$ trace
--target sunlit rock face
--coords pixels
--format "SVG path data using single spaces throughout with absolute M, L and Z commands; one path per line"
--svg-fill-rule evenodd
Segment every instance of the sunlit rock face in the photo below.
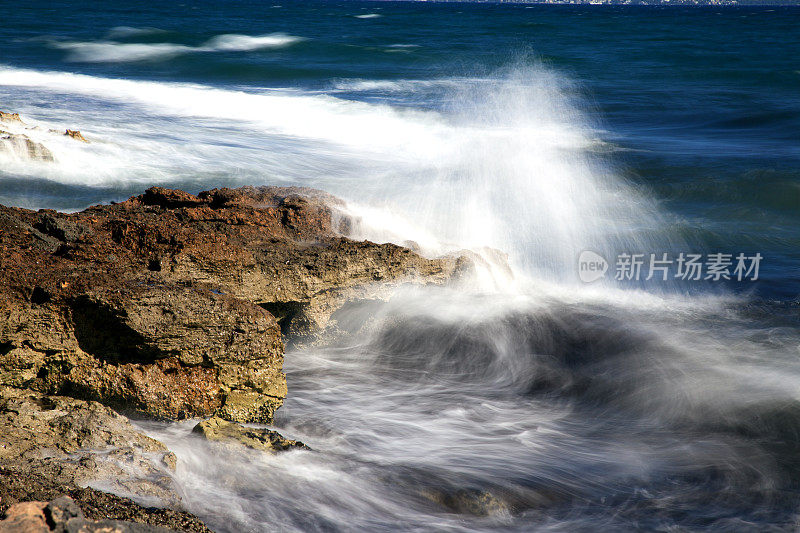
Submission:
M 159 419 L 217 416 L 239 422 L 270 422 L 287 393 L 283 371 L 283 334 L 306 335 L 334 326 L 330 315 L 347 301 L 378 297 L 400 284 L 444 283 L 469 269 L 471 262 L 463 256 L 428 260 L 401 246 L 350 241 L 332 226 L 332 213 L 342 201 L 310 188 L 264 188 L 215 189 L 195 196 L 183 191 L 155 188 L 120 204 L 97 206 L 72 215 L 0 207 L 3 274 L 0 308 L 0 384 L 102 402 L 123 412 Z

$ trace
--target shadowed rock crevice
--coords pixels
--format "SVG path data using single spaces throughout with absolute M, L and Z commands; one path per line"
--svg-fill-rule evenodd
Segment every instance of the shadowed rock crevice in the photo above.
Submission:
M 272 314 L 277 321 L 284 336 L 301 331 L 307 331 L 310 326 L 309 322 L 304 315 L 304 311 L 308 305 L 307 302 L 289 301 L 291 302 L 271 302 L 258 304 L 263 308 Z
M 156 348 L 148 345 L 146 338 L 125 323 L 125 311 L 114 309 L 108 305 L 85 296 L 81 296 L 72 300 L 70 305 L 74 327 L 74 334 L 79 347 L 88 354 L 102 361 L 117 363 L 151 363 L 165 355 Z
M 65 242 L 74 241 L 90 231 L 85 227 L 67 219 L 57 217 L 55 212 L 42 212 L 38 220 L 34 226 L 34 228 L 45 234 Z

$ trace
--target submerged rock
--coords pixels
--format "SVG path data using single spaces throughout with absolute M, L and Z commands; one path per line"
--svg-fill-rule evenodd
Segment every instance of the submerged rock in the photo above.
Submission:
M 507 504 L 501 499 L 490 492 L 474 489 L 460 489 L 453 492 L 449 492 L 441 491 L 437 492 L 431 491 L 423 492 L 424 496 L 448 509 L 449 511 L 462 514 L 469 514 L 477 516 L 487 516 L 510 512 L 509 511 Z
M 0 130 L 0 153 L 5 153 L 15 158 L 46 162 L 53 162 L 54 158 L 52 152 L 42 144 L 34 141 L 25 134 L 8 132 L 10 131 Z
M 198 423 L 193 429 L 193 433 L 201 435 L 210 441 L 227 442 L 235 442 L 250 448 L 275 453 L 292 449 L 310 449 L 306 445 L 298 441 L 287 439 L 275 431 L 266 429 L 245 427 L 239 424 L 230 422 L 218 417 L 213 417 L 205 421 Z

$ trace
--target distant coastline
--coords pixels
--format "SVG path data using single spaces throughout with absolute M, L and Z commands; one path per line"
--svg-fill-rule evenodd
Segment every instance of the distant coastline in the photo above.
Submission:
M 457 3 L 517 4 L 544 5 L 627 5 L 650 6 L 685 6 L 708 7 L 732 6 L 761 7 L 777 7 L 800 6 L 800 0 L 406 0 L 416 2 Z

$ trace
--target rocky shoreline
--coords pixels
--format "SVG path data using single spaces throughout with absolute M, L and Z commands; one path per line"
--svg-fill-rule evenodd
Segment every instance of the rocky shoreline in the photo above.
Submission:
M 35 514 L 62 493 L 71 496 L 89 520 L 106 519 L 125 520 L 183 531 L 204 531 L 201 521 L 185 512 L 171 476 L 177 459 L 165 446 L 141 433 L 126 417 L 162 420 L 201 419 L 195 434 L 273 453 L 306 446 L 271 431 L 243 427 L 241 423 L 270 423 L 288 391 L 282 366 L 285 340 L 311 341 L 336 335 L 335 311 L 348 303 L 384 298 L 392 289 L 405 284 L 440 284 L 453 282 L 472 270 L 473 262 L 466 254 L 430 259 L 401 246 L 348 239 L 347 234 L 356 222 L 342 213 L 343 202 L 325 192 L 302 188 L 246 187 L 238 189 L 217 189 L 196 194 L 155 187 L 122 203 L 95 206 L 74 214 L 0 207 L 0 514 L 18 502 L 37 501 Z

